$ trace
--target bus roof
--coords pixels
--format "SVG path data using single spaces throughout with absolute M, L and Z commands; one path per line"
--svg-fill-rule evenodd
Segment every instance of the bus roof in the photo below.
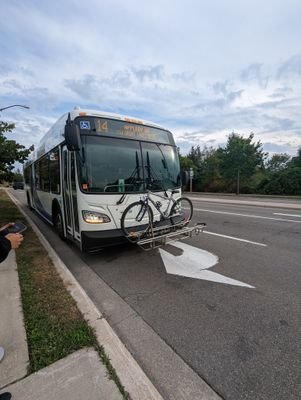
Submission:
M 115 113 L 111 113 L 98 110 L 94 110 L 82 109 L 78 107 L 76 107 L 70 112 L 71 120 L 73 120 L 79 116 L 92 116 L 105 118 L 114 119 L 127 122 L 131 122 L 145 125 L 165 130 L 167 129 L 154 123 L 149 121 L 138 118 Z M 66 119 L 69 113 L 66 113 Z
M 132 117 L 119 114 L 106 112 L 98 110 L 81 109 L 80 107 L 76 107 L 70 111 L 63 114 L 54 124 L 42 138 L 36 148 L 36 149 L 25 164 L 29 164 L 36 160 L 55 147 L 61 143 L 65 140 L 64 134 L 64 130 L 69 113 L 72 121 L 78 117 L 89 116 L 96 117 L 105 118 L 145 125 L 156 128 L 165 130 L 167 129 L 152 122 Z

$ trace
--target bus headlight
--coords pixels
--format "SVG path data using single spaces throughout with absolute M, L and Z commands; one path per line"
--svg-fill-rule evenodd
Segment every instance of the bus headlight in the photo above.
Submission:
M 92 211 L 83 210 L 82 213 L 84 221 L 88 223 L 94 224 L 98 224 L 107 223 L 111 222 L 111 219 L 105 214 Z

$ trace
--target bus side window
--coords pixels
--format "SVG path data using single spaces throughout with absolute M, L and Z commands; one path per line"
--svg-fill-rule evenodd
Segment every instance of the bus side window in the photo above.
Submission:
M 49 162 L 50 182 L 50 188 L 51 192 L 55 194 L 59 194 L 60 192 L 60 177 L 59 156 L 59 152 L 58 148 L 57 148 L 50 152 L 49 157 Z
M 39 190 L 40 188 L 40 181 L 39 174 L 40 176 L 39 166 L 39 162 L 35 162 L 34 169 L 35 173 L 34 174 L 34 184 L 36 188 L 36 190 Z
M 39 160 L 40 178 L 40 190 L 47 192 L 51 191 L 50 190 L 49 168 L 49 161 L 47 155 L 46 156 Z

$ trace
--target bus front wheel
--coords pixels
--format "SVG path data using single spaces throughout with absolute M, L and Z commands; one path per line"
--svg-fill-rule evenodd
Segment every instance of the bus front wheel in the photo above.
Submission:
M 26 192 L 27 204 L 28 207 L 31 211 L 33 208 L 31 204 L 30 196 L 28 192 Z
M 57 233 L 61 239 L 65 241 L 66 239 L 65 234 L 64 236 L 63 221 L 61 211 L 58 210 L 55 215 L 54 222 L 54 226 Z

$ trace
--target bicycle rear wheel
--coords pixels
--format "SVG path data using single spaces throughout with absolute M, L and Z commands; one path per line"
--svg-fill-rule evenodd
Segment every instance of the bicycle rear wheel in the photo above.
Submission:
M 181 224 L 185 226 L 189 223 L 192 217 L 193 213 L 193 206 L 191 200 L 185 197 L 181 197 L 175 202 L 171 209 L 170 216 L 170 220 L 172 225 Z
M 151 208 L 147 205 L 142 202 L 137 201 L 129 205 L 125 210 L 122 215 L 121 220 L 121 228 L 123 232 L 126 237 L 130 242 L 135 243 L 144 236 L 149 229 L 152 223 L 153 219 L 153 214 Z

